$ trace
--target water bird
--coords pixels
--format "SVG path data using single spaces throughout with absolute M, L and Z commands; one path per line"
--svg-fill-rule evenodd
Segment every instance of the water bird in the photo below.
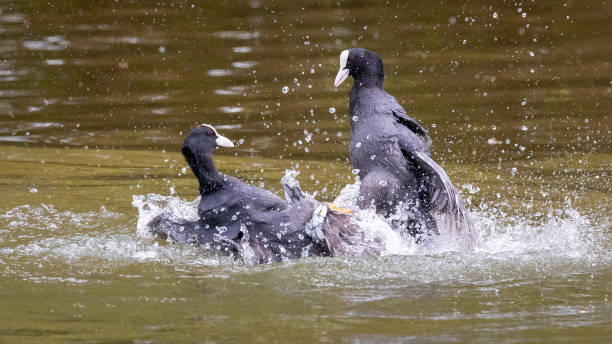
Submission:
M 298 184 L 285 182 L 283 186 L 288 200 L 284 200 L 270 192 L 250 185 L 237 178 L 221 173 L 217 170 L 213 161 L 212 154 L 217 147 L 233 147 L 232 141 L 218 133 L 212 125 L 203 124 L 193 129 L 185 139 L 181 150 L 184 157 L 198 181 L 201 198 L 198 208 L 199 219 L 195 221 L 177 218 L 166 212 L 161 213 L 148 223 L 151 232 L 159 237 L 180 242 L 191 242 L 234 253 L 249 262 L 256 263 L 266 263 L 306 256 L 331 256 L 353 252 L 364 251 L 376 253 L 376 247 L 371 247 L 356 225 L 351 222 L 350 212 L 305 197 Z
M 383 62 L 376 52 L 360 48 L 354 48 L 340 52 L 340 67 L 334 82 L 334 88 L 338 86 L 351 75 L 355 79 L 350 92 L 349 109 L 351 133 L 350 152 L 350 161 L 358 173 L 361 181 L 357 206 L 361 208 L 376 207 L 377 212 L 386 216 L 400 213 L 404 222 L 401 226 L 411 235 L 421 238 L 427 235 L 447 233 L 459 235 L 468 248 L 474 248 L 476 240 L 476 232 L 463 203 L 461 196 L 442 167 L 432 159 L 430 152 L 431 140 L 427 131 L 415 120 L 407 115 L 406 111 L 395 98 L 386 92 L 383 87 L 384 76 Z

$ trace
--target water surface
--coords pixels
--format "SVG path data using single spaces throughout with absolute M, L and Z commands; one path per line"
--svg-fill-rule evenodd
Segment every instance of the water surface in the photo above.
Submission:
M 561 342 L 607 342 L 612 335 L 611 266 L 612 156 L 612 45 L 612 5 L 601 1 L 477 3 L 325 2 L 234 1 L 222 4 L 181 1 L 64 1 L 4 1 L 0 2 L 0 122 L 0 242 L 0 342 L 109 342 L 128 343 L 207 342 Z M 192 202 L 197 195 L 197 185 L 178 151 L 184 135 L 196 124 L 208 122 L 237 143 L 237 148 L 216 151 L 218 169 L 278 193 L 284 169 L 298 169 L 302 186 L 321 200 L 332 200 L 354 179 L 349 162 L 348 85 L 332 88 L 339 51 L 355 46 L 377 50 L 385 60 L 386 87 L 429 132 L 433 139 L 432 156 L 442 164 L 463 195 L 482 237 L 475 253 L 463 253 L 441 247 L 420 247 L 407 244 L 403 253 L 376 257 L 311 258 L 265 266 L 251 266 L 189 246 L 173 245 L 151 238 L 137 228 L 138 214 L 131 197 L 150 194 L 163 196 L 174 202 Z

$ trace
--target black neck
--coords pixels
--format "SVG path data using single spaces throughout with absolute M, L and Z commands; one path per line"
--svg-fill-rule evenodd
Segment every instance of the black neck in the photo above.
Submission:
M 199 175 L 196 175 L 199 181 L 200 187 L 200 194 L 204 195 L 212 192 L 217 190 L 221 188 L 224 182 L 224 178 L 222 174 L 218 172 L 210 155 L 198 157 L 199 167 L 198 165 Z
M 359 89 L 357 88 L 368 87 L 377 87 L 381 89 L 384 89 L 383 83 L 383 79 L 378 77 L 368 76 L 369 77 L 355 78 L 353 87 Z
M 225 179 L 223 175 L 219 173 L 214 164 L 211 153 L 205 154 L 195 154 L 190 150 L 183 150 L 183 153 L 194 174 L 199 182 L 199 190 L 201 195 L 206 195 L 219 189 L 223 186 Z

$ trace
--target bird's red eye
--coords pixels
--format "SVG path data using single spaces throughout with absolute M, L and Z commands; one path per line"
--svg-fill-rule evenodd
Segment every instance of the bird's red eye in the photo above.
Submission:
M 206 136 L 210 136 L 208 137 L 212 136 L 213 133 L 211 131 L 207 131 L 209 132 L 206 132 Z

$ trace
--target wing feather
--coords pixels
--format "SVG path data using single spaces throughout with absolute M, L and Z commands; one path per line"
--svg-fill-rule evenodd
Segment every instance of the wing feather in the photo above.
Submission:
M 453 185 L 445 171 L 426 153 L 417 151 L 414 155 L 419 165 L 429 176 L 428 191 L 434 211 L 438 217 L 438 224 L 440 233 L 447 232 L 458 236 L 463 239 L 463 244 L 470 249 L 474 249 L 477 238 L 477 234 L 468 214 L 462 199 L 456 188 Z

